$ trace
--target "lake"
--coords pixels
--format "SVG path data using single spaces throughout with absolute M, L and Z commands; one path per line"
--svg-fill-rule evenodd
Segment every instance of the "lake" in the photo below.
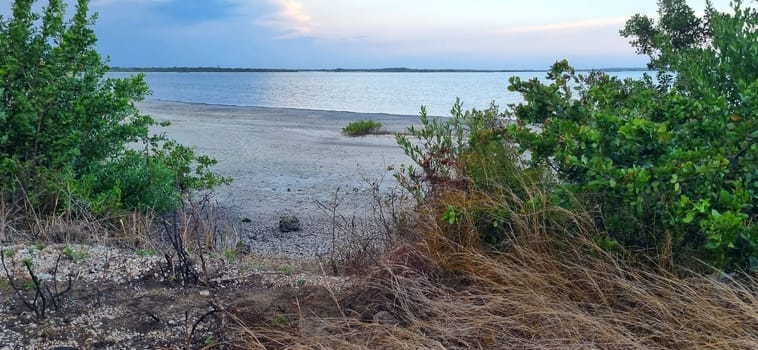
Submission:
M 502 107 L 521 100 L 519 94 L 507 91 L 509 76 L 518 76 L 523 79 L 544 78 L 545 72 L 511 72 L 507 73 L 475 72 L 416 73 L 338 72 L 274 72 L 270 73 L 254 72 L 245 73 L 235 72 L 192 73 L 150 72 L 144 75 L 153 92 L 151 99 L 229 105 L 274 107 L 415 115 L 419 114 L 420 106 L 425 105 L 430 115 L 447 115 L 457 97 L 461 97 L 465 109 L 475 108 L 482 109 L 488 107 L 492 100 Z M 612 72 L 616 76 L 639 78 L 645 72 L 635 71 Z M 113 77 L 124 77 L 134 73 L 108 73 Z

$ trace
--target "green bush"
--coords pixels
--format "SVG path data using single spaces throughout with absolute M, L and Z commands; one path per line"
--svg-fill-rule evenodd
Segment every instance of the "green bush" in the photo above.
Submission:
M 420 200 L 425 199 L 438 184 L 463 186 L 467 181 L 473 181 L 479 186 L 484 186 L 488 183 L 501 183 L 502 177 L 496 179 L 492 176 L 506 175 L 508 171 L 492 171 L 494 164 L 484 165 L 478 161 L 493 162 L 509 168 L 515 164 L 511 145 L 504 138 L 505 134 L 498 130 L 503 124 L 504 118 L 494 103 L 486 110 L 473 110 L 463 111 L 462 104 L 459 98 L 450 110 L 450 117 L 446 118 L 433 117 L 429 118 L 423 105 L 420 114 L 420 126 L 412 126 L 407 129 L 407 134 L 396 133 L 396 140 L 406 155 L 410 157 L 416 165 L 405 166 L 396 176 L 402 185 Z
M 141 152 L 129 151 L 120 158 L 105 164 L 95 172 L 95 179 L 94 188 L 97 193 L 118 193 L 121 206 L 128 209 L 144 211 L 152 209 L 160 213 L 167 212 L 181 205 L 181 194 L 176 183 L 174 172 L 168 167 L 164 159 L 148 157 Z
M 367 120 L 360 120 L 352 121 L 342 129 L 342 134 L 349 136 L 361 136 L 375 133 L 379 132 L 383 123 L 369 119 Z
M 64 15 L 64 1 L 50 0 L 40 13 L 33 12 L 34 0 L 15 0 L 12 6 L 12 17 L 0 20 L 0 181 L 5 197 L 25 196 L 42 211 L 55 211 L 83 207 L 102 210 L 148 208 L 156 204 L 162 211 L 178 205 L 177 193 L 184 194 L 187 190 L 215 185 L 228 181 L 210 172 L 208 168 L 214 161 L 206 157 L 195 155 L 191 149 L 176 144 L 161 135 L 149 135 L 149 128 L 159 126 L 151 117 L 140 113 L 134 104 L 150 92 L 142 74 L 123 79 L 105 78 L 108 66 L 95 49 L 96 37 L 92 29 L 95 17 L 88 14 L 89 0 L 78 0 L 74 14 L 69 19 Z M 126 148 L 128 144 L 144 146 L 141 157 Z M 134 182 L 149 178 L 149 186 L 144 188 Z M 149 164 L 124 172 L 126 165 Z
M 609 249 L 643 253 L 655 261 L 693 267 L 703 261 L 718 269 L 755 271 L 758 267 L 758 72 L 758 11 L 742 8 L 740 1 L 734 3 L 733 13 L 720 13 L 708 7 L 705 18 L 697 18 L 683 0 L 661 0 L 659 22 L 640 15 L 632 17 L 622 32 L 641 53 L 649 55 L 651 68 L 659 69 L 657 80 L 647 75 L 640 80 L 615 78 L 599 71 L 581 76 L 565 61 L 556 62 L 547 73 L 547 80 L 510 78 L 509 90 L 519 92 L 525 101 L 510 107 L 504 115 L 517 121 L 506 126 L 497 110 L 463 112 L 457 102 L 449 119 L 428 118 L 422 108 L 420 128 L 410 128 L 408 135 L 398 135 L 398 143 L 416 165 L 401 168 L 395 177 L 421 201 L 434 203 L 438 194 L 450 189 L 463 193 L 454 202 L 440 203 L 439 219 L 448 223 L 465 221 L 473 225 L 484 243 L 499 244 L 508 235 L 517 234 L 518 228 L 508 226 L 508 217 L 497 208 L 514 208 L 511 204 L 493 205 L 486 203 L 494 198 L 503 201 L 514 200 L 516 210 L 539 210 L 553 205 L 598 213 L 593 221 L 603 235 L 594 240 Z M 559 214 L 555 222 L 534 224 L 555 226 L 555 232 L 564 232 Z M 475 197 L 477 192 L 494 193 L 485 202 Z M 517 159 L 529 159 L 523 166 Z
M 536 79 L 523 81 L 517 77 L 510 78 L 509 90 L 521 93 L 525 101 L 512 109 L 519 123 L 509 126 L 508 133 L 518 141 L 521 152 L 530 151 L 532 167 L 549 167 L 575 193 L 600 210 L 599 225 L 622 245 L 660 256 L 672 256 L 675 262 L 682 263 L 693 257 L 722 269 L 748 269 L 755 271 L 758 266 L 758 117 L 758 71 L 753 68 L 758 66 L 758 16 L 754 9 L 743 9 L 737 1 L 732 15 L 708 9 L 706 18 L 698 19 L 684 1 L 660 1 L 660 23 L 643 16 L 632 17 L 623 32 L 642 53 L 651 55 L 651 67 L 661 69 L 657 83 L 650 76 L 640 80 L 621 80 L 596 71 L 586 76 L 579 75 L 564 61 L 556 63 L 548 74 L 549 84 Z M 539 125 L 538 131 L 526 125 Z
M 540 172 L 526 171 L 519 166 L 519 161 L 512 142 L 504 130 L 505 116 L 494 103 L 487 109 L 463 111 L 461 101 L 457 100 L 450 112 L 450 118 L 427 117 L 425 107 L 421 109 L 420 126 L 409 127 L 406 134 L 396 134 L 396 140 L 405 153 L 412 159 L 414 164 L 404 166 L 394 174 L 399 184 L 415 196 L 419 204 L 423 203 L 438 207 L 437 219 L 445 227 L 460 230 L 457 225 L 465 222 L 475 228 L 477 235 L 474 241 L 492 248 L 505 244 L 507 238 L 519 233 L 508 223 L 511 210 L 529 210 L 523 205 L 534 206 L 528 200 L 539 195 L 540 188 L 549 184 Z M 462 237 L 457 233 L 451 233 L 451 238 L 456 240 Z

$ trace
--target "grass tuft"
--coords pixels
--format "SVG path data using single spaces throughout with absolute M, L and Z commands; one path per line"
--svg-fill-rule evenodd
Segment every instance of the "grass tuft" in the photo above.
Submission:
M 360 120 L 352 121 L 345 126 L 342 130 L 342 133 L 347 136 L 362 136 L 372 134 L 377 134 L 381 133 L 382 123 L 380 122 L 369 119 L 365 120 Z

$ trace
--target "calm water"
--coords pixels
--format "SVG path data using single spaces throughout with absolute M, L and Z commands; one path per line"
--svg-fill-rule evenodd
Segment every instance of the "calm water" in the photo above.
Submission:
M 502 107 L 521 100 L 518 94 L 507 91 L 508 77 L 516 75 L 526 79 L 534 77 L 544 78 L 545 73 L 528 72 L 518 73 L 371 73 L 296 72 L 292 73 L 146 73 L 146 79 L 153 91 L 151 98 L 155 99 L 230 105 L 278 107 L 417 115 L 421 106 L 425 105 L 430 115 L 447 115 L 456 98 L 461 97 L 465 108 L 486 108 L 493 100 Z M 643 72 L 618 72 L 613 74 L 623 77 L 641 77 Z M 131 73 L 109 73 L 115 77 L 124 77 Z

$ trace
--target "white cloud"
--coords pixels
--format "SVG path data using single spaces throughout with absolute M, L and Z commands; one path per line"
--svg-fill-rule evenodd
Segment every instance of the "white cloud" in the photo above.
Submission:
M 282 32 L 279 38 L 298 37 L 307 35 L 313 32 L 312 18 L 304 9 L 303 3 L 296 0 L 267 0 L 271 3 L 279 7 L 279 11 L 258 20 L 257 23 Z

